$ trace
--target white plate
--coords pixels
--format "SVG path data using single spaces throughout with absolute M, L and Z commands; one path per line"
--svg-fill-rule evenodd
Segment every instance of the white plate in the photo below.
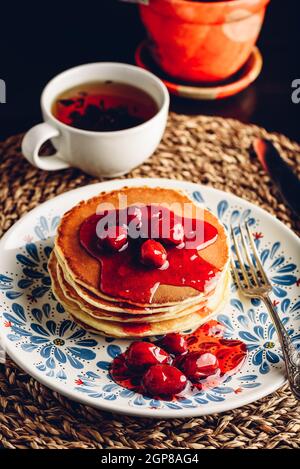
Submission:
M 46 265 L 59 219 L 65 212 L 81 200 L 93 196 L 99 192 L 116 189 L 126 185 L 145 185 L 177 188 L 186 190 L 194 199 L 212 210 L 224 224 L 237 223 L 248 216 L 265 267 L 274 285 L 273 298 L 277 305 L 278 311 L 294 342 L 300 347 L 299 327 L 300 323 L 299 239 L 293 233 L 274 217 L 254 205 L 230 194 L 207 187 L 186 182 L 157 179 L 134 179 L 123 181 L 110 181 L 80 188 L 61 195 L 41 205 L 22 218 L 6 233 L 0 244 L 1 267 L 0 278 L 0 328 L 1 340 L 7 352 L 18 365 L 44 385 L 74 400 L 109 411 L 134 415 L 167 418 L 196 416 L 229 410 L 252 402 L 276 390 L 285 382 L 284 369 L 276 334 L 264 307 L 259 301 L 247 301 L 232 287 L 230 303 L 217 319 L 226 326 L 226 337 L 241 338 L 248 346 L 248 357 L 241 370 L 227 381 L 218 387 L 179 402 L 148 399 L 119 387 L 108 376 L 107 368 L 113 357 L 128 346 L 127 341 L 102 338 L 88 333 L 72 322 L 52 296 Z

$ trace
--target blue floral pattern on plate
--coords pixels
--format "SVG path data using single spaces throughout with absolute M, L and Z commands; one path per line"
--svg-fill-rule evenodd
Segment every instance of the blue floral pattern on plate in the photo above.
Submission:
M 14 249 L 5 251 L 0 282 L 1 305 L 0 318 L 1 333 L 5 340 L 7 349 L 21 365 L 26 364 L 32 374 L 46 384 L 72 397 L 96 406 L 145 415 L 155 409 L 158 415 L 170 416 L 167 412 L 177 411 L 182 415 L 197 415 L 234 407 L 264 395 L 264 387 L 273 380 L 275 389 L 284 382 L 284 368 L 275 330 L 262 303 L 257 300 L 248 301 L 241 297 L 232 283 L 230 305 L 216 318 L 225 326 L 225 337 L 241 339 L 247 344 L 248 357 L 240 371 L 220 385 L 194 394 L 188 398 L 172 402 L 147 398 L 122 388 L 113 382 L 109 375 L 109 366 L 112 359 L 126 348 L 129 342 L 110 338 L 104 338 L 89 333 L 73 322 L 51 293 L 47 262 L 53 246 L 53 239 L 61 215 L 83 197 L 74 190 L 72 198 L 66 194 L 60 197 L 68 199 L 66 203 L 58 204 L 52 200 L 48 211 L 41 206 L 36 217 L 32 216 L 19 231 L 14 234 Z M 273 283 L 273 300 L 294 343 L 300 348 L 299 325 L 300 321 L 299 268 L 293 255 L 296 251 L 285 245 L 284 228 L 280 238 L 275 240 L 261 212 L 254 207 L 228 194 L 188 183 L 170 182 L 168 186 L 180 187 L 188 191 L 196 202 L 210 208 L 227 227 L 232 223 L 238 231 L 238 222 L 247 219 L 251 227 L 263 263 Z M 121 182 L 110 182 L 111 189 L 122 186 Z M 92 195 L 103 189 L 95 186 L 88 196 Z

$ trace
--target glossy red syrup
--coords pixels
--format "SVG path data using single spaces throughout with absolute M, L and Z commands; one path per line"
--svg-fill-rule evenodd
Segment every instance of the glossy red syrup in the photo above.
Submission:
M 218 364 L 218 369 L 214 368 L 211 372 L 211 375 L 206 377 L 198 382 L 190 382 L 190 389 L 195 390 L 208 389 L 217 386 L 221 383 L 229 376 L 237 372 L 244 361 L 247 353 L 246 346 L 242 341 L 224 339 L 224 326 L 214 320 L 211 320 L 190 334 L 184 335 L 188 345 L 188 353 L 204 352 L 208 358 L 207 368 L 211 368 L 212 361 L 211 354 L 217 359 L 213 362 Z M 143 384 L 144 373 L 129 366 L 127 360 L 127 351 L 113 359 L 110 370 L 110 375 L 115 382 L 125 388 L 146 395 L 148 394 Z M 183 360 L 188 356 L 185 352 L 184 354 L 174 357 L 172 366 L 182 370 L 179 360 Z M 174 399 L 177 395 L 170 392 L 168 399 Z M 173 389 L 178 389 L 178 383 L 174 382 Z M 169 383 L 169 389 L 172 389 L 172 383 Z M 162 346 L 163 341 L 159 341 L 159 345 Z M 167 397 L 165 396 L 151 396 L 154 397 Z M 156 387 L 159 389 L 159 382 Z
M 150 324 L 148 323 L 125 323 L 122 327 L 123 331 L 129 335 L 132 334 L 138 334 L 142 335 L 142 334 L 147 332 L 151 330 Z
M 191 287 L 201 292 L 205 289 L 206 284 L 217 275 L 218 270 L 199 256 L 198 251 L 215 241 L 218 235 L 217 229 L 206 221 L 179 217 L 165 207 L 143 206 L 139 217 L 128 222 L 127 209 L 106 212 L 98 215 L 93 215 L 84 221 L 80 228 L 80 242 L 87 252 L 101 262 L 101 272 L 100 287 L 101 291 L 112 297 L 128 300 L 137 304 L 151 304 L 155 292 L 160 284 Z M 167 254 L 167 264 L 160 268 L 149 267 L 143 264 L 140 257 L 141 245 L 150 238 L 158 239 L 163 244 Z M 126 226 L 128 233 L 128 243 L 119 251 L 113 252 L 101 244 L 101 230 L 99 226 L 104 224 L 104 220 L 107 227 L 119 225 Z M 184 230 L 183 242 L 179 245 L 173 241 L 172 228 L 180 223 Z M 172 220 L 168 224 L 170 230 L 166 234 L 165 225 L 165 220 Z

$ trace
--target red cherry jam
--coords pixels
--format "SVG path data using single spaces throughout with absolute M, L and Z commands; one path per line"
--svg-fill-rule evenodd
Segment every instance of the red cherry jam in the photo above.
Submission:
M 238 371 L 245 359 L 247 353 L 245 344 L 238 340 L 223 339 L 224 327 L 215 320 L 211 320 L 192 333 L 187 335 L 175 334 L 169 334 L 159 341 L 160 347 L 150 342 L 133 342 L 125 353 L 121 354 L 114 359 L 110 368 L 110 375 L 115 382 L 124 387 L 147 396 L 166 399 L 180 399 L 186 393 L 188 388 L 199 390 L 219 385 L 229 376 Z M 174 350 L 179 351 L 178 343 L 182 346 L 182 353 L 175 356 Z M 180 342 L 178 336 L 182 337 L 186 346 Z M 169 354 L 173 354 L 173 361 Z
M 84 249 L 101 263 L 100 290 L 110 296 L 130 301 L 137 304 L 151 303 L 156 290 L 160 284 L 191 287 L 201 292 L 205 289 L 206 284 L 215 277 L 218 272 L 216 268 L 200 257 L 197 251 L 213 243 L 217 239 L 218 233 L 216 228 L 203 220 L 180 217 L 165 207 L 149 205 L 147 206 L 133 206 L 125 209 L 108 211 L 90 217 L 83 222 L 80 228 L 80 242 Z M 120 237 L 108 236 L 110 249 L 102 249 L 99 245 L 99 238 L 103 238 L 109 229 L 116 226 L 125 228 L 127 235 L 127 239 Z M 160 245 L 158 249 L 152 249 L 153 253 L 149 255 L 149 245 L 155 245 L 148 241 L 154 241 Z M 163 269 L 162 264 L 165 260 L 165 252 L 167 257 L 167 263 Z
M 103 243 L 103 248 L 107 247 L 112 251 L 118 251 L 122 249 L 127 243 L 127 231 L 125 227 L 121 226 L 110 226 L 107 230 L 106 236 L 102 239 L 101 237 L 100 240 L 100 244 Z
M 159 347 L 149 342 L 139 341 L 141 342 L 133 342 L 129 347 L 126 352 L 126 363 L 129 368 L 137 371 L 146 369 L 153 365 L 162 364 L 167 364 L 171 362 L 169 354 L 165 351 Z
M 178 245 L 184 242 L 184 229 L 181 223 L 175 223 L 170 229 L 169 235 L 163 239 L 166 241 L 166 242 L 172 245 L 173 244 Z
M 167 365 L 155 365 L 150 367 L 147 372 L 143 375 L 142 382 L 142 387 L 148 395 L 149 394 L 155 397 L 164 396 L 168 398 L 181 393 L 185 388 L 187 384 L 187 379 L 185 375 L 178 369 L 173 366 Z
M 165 350 L 171 354 L 174 355 L 180 355 L 185 353 L 188 349 L 188 345 L 185 336 L 182 335 L 178 333 L 168 333 L 160 342 L 159 340 L 159 345 Z
M 165 249 L 162 244 L 154 240 L 150 239 L 142 243 L 140 255 L 141 261 L 145 266 L 155 267 L 159 268 L 165 265 L 167 258 L 167 253 Z
M 218 360 L 215 355 L 208 352 L 204 353 L 200 351 L 196 352 L 187 353 L 179 363 L 179 367 L 187 377 L 194 383 L 198 383 L 203 379 L 215 374 L 219 368 L 219 364 Z

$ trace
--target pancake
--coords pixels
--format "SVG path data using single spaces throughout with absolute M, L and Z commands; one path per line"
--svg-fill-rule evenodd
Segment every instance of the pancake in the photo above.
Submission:
M 190 216 L 204 219 L 216 228 L 218 232 L 218 236 L 215 242 L 199 251 L 202 258 L 220 271 L 225 271 L 228 265 L 229 253 L 227 238 L 224 227 L 212 213 L 197 206 L 185 193 L 171 189 L 140 187 L 125 187 L 116 191 L 101 194 L 86 201 L 81 202 L 64 215 L 59 226 L 55 244 L 55 251 L 64 272 L 77 284 L 83 287 L 93 294 L 110 303 L 120 303 L 125 299 L 110 297 L 100 290 L 101 266 L 100 262 L 94 258 L 81 246 L 79 238 L 79 230 L 83 221 L 97 212 L 98 204 L 111 204 L 115 207 L 119 206 L 119 200 L 123 197 L 127 197 L 127 205 L 138 204 L 162 204 L 162 201 L 171 204 L 177 204 L 182 211 L 184 203 L 192 203 L 192 212 Z M 220 278 L 217 274 L 211 283 L 207 284 L 205 291 L 201 292 L 191 287 L 160 284 L 156 290 L 151 303 L 136 303 L 127 298 L 125 302 L 141 307 L 172 306 L 187 301 L 195 300 L 195 303 L 216 287 Z
M 120 190 L 101 194 L 77 205 L 64 215 L 59 226 L 54 248 L 49 260 L 48 267 L 53 293 L 69 315 L 83 327 L 93 333 L 120 338 L 146 337 L 182 331 L 196 328 L 222 308 L 227 298 L 229 279 L 228 267 L 229 259 L 229 251 L 226 233 L 223 226 L 212 213 L 196 205 L 185 193 L 171 189 L 140 187 L 125 187 Z M 135 260 L 139 250 L 139 243 L 131 243 L 124 254 L 116 254 L 112 257 L 108 250 L 102 251 L 101 260 L 92 257 L 99 252 L 98 248 L 90 253 L 90 242 L 94 243 L 94 224 L 89 228 L 92 238 L 87 237 L 86 248 L 82 247 L 79 234 L 82 224 L 91 216 L 103 211 L 105 203 L 107 211 L 113 208 L 123 209 L 131 205 L 167 205 L 170 210 L 180 216 L 186 203 L 190 210 L 188 217 L 204 220 L 214 227 L 204 225 L 209 234 L 201 239 L 213 241 L 198 251 L 198 255 L 207 262 L 199 261 L 195 248 L 191 251 L 185 249 L 182 255 L 173 245 L 173 249 L 168 248 L 169 272 L 166 276 L 156 269 L 150 270 Z M 147 303 L 138 300 L 148 300 L 150 296 L 140 296 L 139 289 L 144 292 L 148 281 L 148 293 L 154 291 L 151 301 Z M 108 272 L 101 282 L 101 267 Z M 189 286 L 197 283 L 201 290 Z M 163 277 L 169 284 L 159 283 Z M 111 269 L 107 271 L 107 262 Z M 142 227 L 148 226 L 143 222 Z
M 189 329 L 194 330 L 210 318 L 212 314 L 217 313 L 224 305 L 228 297 L 229 273 L 226 274 L 225 281 L 222 286 L 222 290 L 220 295 L 207 301 L 207 304 L 201 307 L 196 311 L 192 312 L 187 307 L 187 314 L 181 317 L 177 317 L 172 319 L 153 322 L 140 322 L 126 323 L 119 321 L 110 321 L 93 317 L 89 315 L 80 308 L 77 303 L 66 297 L 59 281 L 56 268 L 55 256 L 50 256 L 49 267 L 49 272 L 52 282 L 52 289 L 55 296 L 65 309 L 81 326 L 94 333 L 111 337 L 126 338 L 133 338 L 160 335 L 172 332 L 179 332 Z
M 104 319 L 110 321 L 133 322 L 156 322 L 164 320 L 177 318 L 189 314 L 202 308 L 208 304 L 206 300 L 198 304 L 186 307 L 177 312 L 172 310 L 161 313 L 149 313 L 133 315 L 135 314 L 128 314 L 124 312 L 120 313 L 111 312 L 98 308 L 87 303 L 78 296 L 76 290 L 65 281 L 62 271 L 55 257 L 55 253 L 52 253 L 49 265 L 49 269 L 52 280 L 53 283 L 58 282 L 65 300 L 69 300 L 82 310 L 81 311 L 97 319 Z M 215 298 L 222 293 L 221 285 L 220 283 L 214 294 L 214 298 Z
M 85 302 L 100 309 L 107 310 L 111 312 L 133 314 L 135 315 L 140 314 L 145 314 L 145 312 L 155 313 L 166 312 L 172 312 L 174 313 L 179 312 L 188 305 L 194 304 L 200 301 L 196 298 L 192 298 L 178 304 L 169 306 L 154 306 L 142 307 L 131 305 L 125 302 L 108 301 L 98 296 L 73 280 L 66 268 L 54 249 L 54 254 L 59 265 L 65 281 L 74 289 L 79 297 Z

